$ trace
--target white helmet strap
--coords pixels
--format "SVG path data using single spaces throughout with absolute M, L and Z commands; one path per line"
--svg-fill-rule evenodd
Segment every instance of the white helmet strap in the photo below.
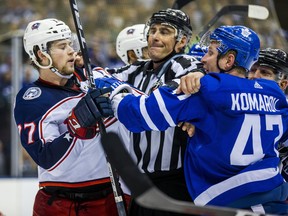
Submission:
M 58 76 L 62 78 L 70 79 L 73 75 L 73 73 L 69 75 L 65 75 L 61 74 L 57 68 L 52 65 L 52 60 L 51 56 L 47 53 L 46 52 L 42 52 L 42 54 L 46 56 L 49 61 L 49 65 L 45 66 L 40 64 L 37 60 L 34 60 L 35 65 L 36 65 L 40 68 L 45 69 L 49 69 Z
M 46 66 L 42 65 L 35 59 L 34 62 L 38 67 L 43 69 L 47 69 L 51 68 L 52 64 L 52 60 L 49 54 L 45 52 L 42 52 L 43 56 L 44 54 L 46 58 L 47 57 L 49 61 L 49 65 Z
M 70 79 L 73 75 L 73 73 L 69 75 L 65 75 L 61 74 L 57 68 L 53 66 L 49 69 L 58 76 L 62 78 Z

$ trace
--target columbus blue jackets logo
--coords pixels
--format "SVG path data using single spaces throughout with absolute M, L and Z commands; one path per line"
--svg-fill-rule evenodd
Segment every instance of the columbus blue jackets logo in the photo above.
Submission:
M 135 31 L 135 29 L 131 28 L 132 29 L 128 29 L 126 33 L 128 35 L 133 34 Z
M 39 21 L 38 23 L 34 23 L 31 27 L 32 30 L 38 29 L 40 25 Z
M 41 89 L 38 87 L 32 87 L 30 88 L 24 93 L 23 98 L 25 100 L 31 100 L 37 98 L 41 95 Z

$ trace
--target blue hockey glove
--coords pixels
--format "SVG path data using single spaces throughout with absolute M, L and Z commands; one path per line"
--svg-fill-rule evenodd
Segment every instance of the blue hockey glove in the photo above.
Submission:
M 102 77 L 104 78 L 99 78 L 95 79 L 95 84 L 97 88 L 105 88 L 110 87 L 114 90 L 115 89 L 119 86 L 123 84 L 125 84 L 125 83 L 113 77 L 107 78 L 109 77 Z
M 69 116 L 65 121 L 67 124 L 69 132 L 73 135 L 79 138 L 84 139 L 88 139 L 94 137 L 96 133 L 96 126 L 97 122 L 101 120 L 104 117 L 108 117 L 113 116 L 113 112 L 111 106 L 111 102 L 109 98 L 102 95 L 110 92 L 113 88 L 106 88 L 104 89 L 95 89 L 87 93 L 87 95 L 81 99 L 78 103 L 72 110 Z
M 111 87 L 113 90 L 110 96 L 110 99 L 112 99 L 116 94 L 121 93 L 132 93 L 132 87 L 128 84 L 111 75 L 107 70 L 100 67 L 94 67 L 92 73 L 93 71 L 94 82 L 95 80 L 95 86 L 98 88 L 102 88 Z
M 112 89 L 112 91 L 110 96 L 111 100 L 116 94 L 121 93 L 132 93 L 132 87 L 128 84 L 113 77 L 105 77 L 103 78 L 99 78 L 95 79 L 95 84 L 97 88 L 107 88 L 111 87 Z

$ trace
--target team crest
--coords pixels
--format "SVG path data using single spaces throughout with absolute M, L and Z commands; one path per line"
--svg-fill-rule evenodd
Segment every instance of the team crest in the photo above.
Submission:
M 241 30 L 241 34 L 245 37 L 248 37 L 251 33 L 248 28 L 245 28 Z
M 126 33 L 127 35 L 134 34 L 135 29 L 131 28 L 132 29 L 128 29 Z
M 39 21 L 38 23 L 34 23 L 31 27 L 32 30 L 38 29 L 40 25 Z
M 25 100 L 31 100 L 37 98 L 41 95 L 41 89 L 38 87 L 32 87 L 30 88 L 24 93 L 23 98 Z

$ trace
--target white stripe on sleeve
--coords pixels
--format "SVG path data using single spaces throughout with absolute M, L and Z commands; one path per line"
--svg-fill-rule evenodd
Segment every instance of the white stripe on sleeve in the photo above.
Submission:
M 166 108 L 165 103 L 162 97 L 161 96 L 160 92 L 157 90 L 153 92 L 155 93 L 154 94 L 158 103 L 160 109 L 166 120 L 170 126 L 174 126 L 176 125 L 173 120 L 170 114 Z
M 153 122 L 150 117 L 148 113 L 145 105 L 145 101 L 144 101 L 146 97 L 147 96 L 141 96 L 140 99 L 140 111 L 148 126 L 153 130 L 159 130 Z

